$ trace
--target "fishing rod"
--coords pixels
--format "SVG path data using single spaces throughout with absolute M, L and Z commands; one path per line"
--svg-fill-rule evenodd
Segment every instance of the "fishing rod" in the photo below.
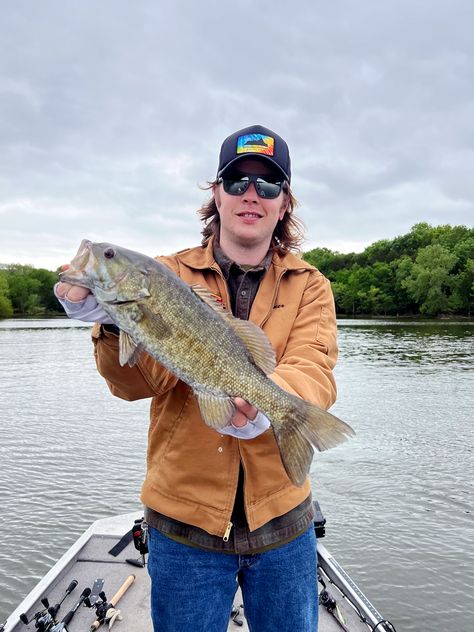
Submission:
M 358 606 L 342 588 L 325 573 L 327 579 L 341 594 L 343 599 L 350 604 L 358 616 L 360 620 L 370 628 L 370 632 L 396 632 L 394 625 L 389 621 L 380 617 L 374 626 L 366 617 Z M 344 632 L 351 632 L 351 630 L 347 627 L 336 600 L 332 594 L 327 590 L 325 581 L 323 580 L 322 573 L 318 569 L 318 581 L 324 587 L 319 596 L 319 604 L 326 608 Z
M 69 612 L 65 616 L 60 623 L 58 623 L 52 628 L 50 632 L 68 632 L 68 626 L 74 615 L 83 602 L 88 598 L 91 593 L 91 589 L 87 586 L 82 592 L 77 602 Z
M 25 613 L 20 614 L 20 619 L 26 626 L 34 620 L 35 622 L 35 628 L 40 632 L 50 632 L 58 623 L 56 617 L 62 603 L 67 597 L 76 587 L 78 583 L 78 580 L 73 580 L 69 585 L 65 592 L 64 597 L 55 606 L 50 606 L 49 601 L 46 597 L 42 598 L 41 602 L 45 609 L 34 614 L 32 618 L 28 622 L 28 618 Z
M 394 625 L 389 621 L 383 618 L 333 557 L 329 555 L 324 546 L 318 542 L 318 580 L 323 588 L 318 599 L 319 604 L 324 607 L 344 631 L 350 632 L 334 597 L 327 589 L 323 574 L 327 581 L 332 584 L 341 596 L 353 609 L 361 621 L 367 625 L 371 632 L 396 632 Z M 315 533 L 318 540 L 325 536 L 325 529 L 326 521 L 318 501 L 313 500 L 314 516 L 313 520 Z
M 346 632 L 352 632 L 346 627 L 344 619 L 336 601 L 333 595 L 327 590 L 326 585 L 320 573 L 318 571 L 318 577 L 319 583 L 323 586 L 323 590 L 319 595 L 319 604 L 324 607 L 332 616 L 341 628 Z

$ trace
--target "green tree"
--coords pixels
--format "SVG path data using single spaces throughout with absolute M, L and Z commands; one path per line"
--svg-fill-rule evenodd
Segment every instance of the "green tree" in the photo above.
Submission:
M 362 267 L 356 264 L 349 270 L 342 270 L 336 274 L 336 280 L 333 284 L 333 290 L 335 297 L 336 305 L 345 313 L 357 314 L 366 313 L 370 313 L 370 302 L 369 293 L 371 286 L 371 276 L 370 269 Z
M 420 222 L 422 223 L 415 224 L 407 234 L 395 238 L 392 242 L 392 260 L 397 259 L 404 255 L 408 255 L 414 259 L 419 249 L 431 244 L 433 240 L 433 229 L 431 225 L 425 222 Z
M 38 307 L 41 311 L 48 312 L 57 312 L 61 311 L 59 304 L 53 292 L 53 288 L 58 279 L 58 274 L 42 268 L 38 269 L 31 269 L 31 275 L 33 279 L 37 280 L 40 284 L 37 290 L 38 303 Z
M 467 259 L 463 270 L 453 278 L 453 291 L 449 299 L 448 306 L 454 312 L 462 312 L 469 316 L 474 312 L 474 259 Z
M 316 248 L 310 251 L 309 251 L 302 256 L 304 260 L 320 270 L 323 274 L 329 278 L 331 278 L 331 274 L 334 270 L 334 264 L 337 257 L 337 254 L 326 248 Z
M 393 295 L 395 298 L 395 312 L 397 315 L 402 314 L 415 314 L 419 312 L 418 306 L 415 300 L 412 299 L 408 293 L 405 284 L 405 280 L 410 277 L 414 263 L 409 255 L 404 255 L 390 264 L 394 273 L 394 278 Z
M 412 267 L 410 275 L 402 282 L 408 293 L 418 304 L 421 313 L 434 316 L 447 311 L 449 303 L 449 297 L 453 284 L 453 278 L 450 273 L 457 261 L 457 256 L 439 244 L 435 244 L 424 247 L 420 250 Z
M 371 313 L 387 315 L 396 313 L 396 296 L 394 292 L 395 276 L 394 269 L 389 263 L 377 262 L 370 267 L 371 284 L 368 295 L 371 308 Z
M 11 301 L 9 297 L 9 287 L 7 277 L 5 271 L 1 270 L 0 273 L 0 318 L 10 318 L 13 314 L 13 307 Z
M 37 313 L 39 306 L 39 298 L 38 293 L 42 283 L 32 275 L 33 268 L 30 266 L 15 264 L 7 267 L 10 298 L 15 312 L 24 315 L 31 315 Z
M 364 251 L 363 256 L 366 264 L 371 265 L 377 262 L 389 262 L 393 258 L 392 253 L 392 240 L 383 239 L 385 240 L 380 240 L 368 246 Z

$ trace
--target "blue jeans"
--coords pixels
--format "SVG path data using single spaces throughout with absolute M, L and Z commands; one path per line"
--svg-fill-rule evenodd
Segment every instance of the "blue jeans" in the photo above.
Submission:
M 148 570 L 151 578 L 151 608 L 154 632 L 226 632 L 238 581 L 243 595 L 245 615 L 251 632 L 317 632 L 318 620 L 317 561 L 315 533 L 312 525 L 306 532 L 286 545 L 260 554 L 248 555 L 229 554 L 204 550 L 177 543 L 150 526 Z

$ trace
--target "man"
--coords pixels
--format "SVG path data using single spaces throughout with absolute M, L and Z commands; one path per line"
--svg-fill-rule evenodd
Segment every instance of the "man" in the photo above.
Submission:
M 113 394 L 128 401 L 152 396 L 146 478 L 142 490 L 150 536 L 149 571 L 152 583 L 152 615 L 155 632 L 181 632 L 190 629 L 214 632 L 225 631 L 238 581 L 242 590 L 246 616 L 252 632 L 282 631 L 315 632 L 318 618 L 317 561 L 309 478 L 301 488 L 293 485 L 285 472 L 268 418 L 243 399 L 235 398 L 235 412 L 230 424 L 219 432 L 205 425 L 191 389 L 145 353 L 133 368 L 119 366 L 117 330 L 86 289 L 59 282 L 55 290 L 70 317 L 100 321 L 93 330 L 97 366 Z M 160 259 L 186 282 L 207 287 L 239 318 L 250 319 L 265 331 L 275 350 L 278 366 L 270 377 L 285 389 L 326 409 L 334 402 L 336 389 L 332 372 L 337 356 L 334 302 L 328 281 L 321 273 L 291 253 L 301 243 L 300 225 L 294 215 L 295 200 L 290 189 L 291 176 L 289 150 L 284 140 L 269 129 L 254 125 L 232 134 L 222 143 L 216 180 L 211 183 L 212 199 L 199 210 L 204 224 L 202 245 Z

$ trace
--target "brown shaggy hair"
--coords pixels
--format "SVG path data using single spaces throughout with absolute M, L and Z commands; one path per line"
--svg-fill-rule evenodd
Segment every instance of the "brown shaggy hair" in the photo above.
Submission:
M 272 237 L 270 249 L 277 251 L 281 254 L 291 251 L 299 251 L 304 238 L 304 225 L 302 221 L 294 215 L 294 211 L 298 204 L 296 199 L 293 194 L 289 185 L 285 182 L 284 191 L 289 198 L 288 209 L 282 220 L 279 220 L 276 226 Z M 202 245 L 206 245 L 212 236 L 218 237 L 220 230 L 220 218 L 214 196 L 214 194 L 197 212 L 201 220 L 204 224 L 202 231 Z M 200 188 L 204 190 L 212 190 L 214 186 L 218 185 L 219 181 L 215 180 Z

